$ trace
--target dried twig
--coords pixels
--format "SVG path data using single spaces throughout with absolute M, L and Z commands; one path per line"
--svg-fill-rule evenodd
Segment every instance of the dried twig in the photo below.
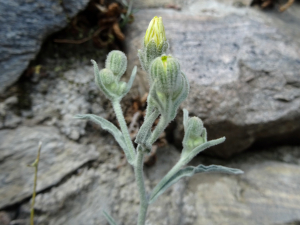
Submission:
M 91 36 L 84 38 L 80 40 L 76 40 L 60 39 L 55 39 L 54 42 L 59 43 L 77 44 L 81 44 L 90 40 L 100 34 L 101 32 L 102 31 L 108 27 L 102 27 L 98 29 L 97 29 Z
M 34 225 L 34 209 L 36 193 L 37 179 L 38 168 L 40 157 L 40 153 L 42 145 L 42 144 L 43 143 L 39 142 L 38 151 L 36 159 L 31 165 L 29 165 L 27 166 L 34 167 L 35 167 L 34 182 L 32 198 L 31 208 L 30 211 L 31 212 L 30 217 L 30 225 Z
M 284 11 L 291 6 L 294 2 L 294 0 L 288 0 L 288 2 L 279 8 L 279 11 L 282 12 Z

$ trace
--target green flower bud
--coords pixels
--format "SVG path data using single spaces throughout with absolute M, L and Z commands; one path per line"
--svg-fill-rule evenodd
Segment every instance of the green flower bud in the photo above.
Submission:
M 171 96 L 180 89 L 182 88 L 182 80 L 180 68 L 180 65 L 177 59 L 176 59 L 171 56 L 167 56 L 163 55 L 165 56 L 157 57 L 151 64 L 149 72 L 150 72 L 150 78 L 151 84 L 155 82 L 156 87 L 158 91 Z
M 193 117 L 189 118 L 187 110 L 184 110 L 184 125 L 185 133 L 183 141 L 183 148 L 184 146 L 183 154 L 186 154 L 198 146 L 202 145 L 203 143 L 207 142 L 206 135 L 206 130 L 203 125 L 203 123 L 201 119 L 197 117 Z
M 201 145 L 203 142 L 204 144 L 204 138 L 200 135 L 202 135 L 204 129 L 202 121 L 197 117 L 194 117 L 190 118 L 187 125 L 187 129 L 189 133 L 189 134 L 186 145 L 188 146 L 185 146 L 191 149 L 196 148 L 194 147 Z
M 105 64 L 105 68 L 106 68 L 112 71 L 112 72 L 117 78 L 118 81 L 125 72 L 127 67 L 127 59 L 126 55 L 123 52 L 115 50 L 113 51 L 111 51 L 108 55 Z
M 108 86 L 115 82 L 115 77 L 112 71 L 108 69 L 102 69 L 100 72 L 100 78 L 103 84 L 103 85 Z
M 100 77 L 102 84 L 106 90 L 111 94 L 109 95 L 114 95 L 119 96 L 123 94 L 127 86 L 127 83 L 122 81 L 116 81 L 116 77 L 111 70 L 107 69 L 102 69 L 100 72 Z

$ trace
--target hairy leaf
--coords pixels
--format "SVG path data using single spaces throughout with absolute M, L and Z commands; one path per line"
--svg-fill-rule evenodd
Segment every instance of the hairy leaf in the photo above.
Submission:
M 122 132 L 113 124 L 107 120 L 99 116 L 98 116 L 91 114 L 85 114 L 81 115 L 76 115 L 75 118 L 82 119 L 87 119 L 94 122 L 102 127 L 102 129 L 106 130 L 112 134 L 120 146 L 124 151 L 128 161 L 132 166 L 134 162 L 134 161 L 131 157 L 127 148 Z
M 151 149 L 151 144 L 147 143 L 147 141 L 149 137 L 151 134 L 151 129 L 153 124 L 159 115 L 159 113 L 157 109 L 154 109 L 154 110 L 150 115 L 144 122 L 141 127 L 136 137 L 135 142 L 139 144 L 145 145 L 148 149 Z
M 106 219 L 109 223 L 111 225 L 117 225 L 117 224 L 113 218 L 105 211 L 102 211 L 102 212 Z
M 105 86 L 102 81 L 100 77 L 100 74 L 99 69 L 97 63 L 93 60 L 91 60 L 92 63 L 94 67 L 95 82 L 99 88 L 105 95 L 108 99 L 113 100 L 115 97 L 116 96 L 112 94 Z
M 160 187 L 160 189 L 156 191 L 157 192 L 151 194 L 149 201 L 149 204 L 153 203 L 157 198 L 159 196 L 165 192 L 169 187 L 175 183 L 180 179 L 184 177 L 190 177 L 197 173 L 217 173 L 238 174 L 243 174 L 243 171 L 238 169 L 225 167 L 224 166 L 212 165 L 208 166 L 200 165 L 196 167 L 190 166 L 180 170 L 176 173 Z
M 224 137 L 217 139 L 206 142 L 197 147 L 190 151 L 185 153 L 184 150 L 181 155 L 181 156 L 183 160 L 184 164 L 185 165 L 191 161 L 196 155 L 210 147 L 217 145 L 225 141 L 225 137 Z M 205 134 L 205 139 L 206 137 L 206 132 Z
M 186 129 L 187 124 L 189 117 L 189 111 L 188 113 L 187 109 L 183 109 L 183 121 L 184 129 Z
M 136 76 L 137 70 L 137 68 L 136 65 L 133 69 L 133 70 L 131 74 L 131 76 L 126 86 L 126 88 L 123 95 L 122 96 L 122 97 L 126 95 L 128 93 L 132 86 L 134 80 Z

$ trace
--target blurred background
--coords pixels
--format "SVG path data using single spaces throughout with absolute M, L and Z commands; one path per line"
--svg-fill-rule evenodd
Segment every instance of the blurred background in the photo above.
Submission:
M 123 111 L 133 139 L 142 123 L 145 111 L 148 88 L 147 79 L 138 62 L 137 49 L 141 48 L 143 37 L 150 21 L 155 16 L 162 16 L 170 46 L 169 53 L 178 58 L 191 84 L 190 94 L 179 109 L 177 119 L 171 123 L 145 160 L 146 186 L 150 191 L 179 158 L 183 134 L 182 117 L 182 108 L 189 109 L 190 115 L 200 117 L 208 131 L 208 140 L 226 136 L 226 142 L 200 154 L 191 164 L 216 164 L 243 169 L 245 174 L 237 176 L 210 174 L 195 175 L 192 179 L 184 179 L 173 186 L 149 208 L 146 225 L 300 225 L 300 2 L 291 0 L 118 0 L 0 0 L 0 219 L 0 225 L 28 225 L 29 221 L 34 169 L 26 166 L 35 160 L 39 141 L 43 142 L 39 167 L 35 214 L 35 223 L 41 225 L 107 225 L 101 213 L 104 208 L 122 225 L 135 224 L 139 201 L 131 166 L 127 164 L 123 153 L 111 136 L 90 122 L 75 120 L 73 116 L 80 113 L 92 113 L 103 117 L 117 124 L 111 104 L 96 87 L 90 58 L 96 60 L 102 69 L 108 51 L 116 49 L 124 51 L 128 58 L 128 74 L 136 64 L 139 68 L 133 89 L 122 101 Z

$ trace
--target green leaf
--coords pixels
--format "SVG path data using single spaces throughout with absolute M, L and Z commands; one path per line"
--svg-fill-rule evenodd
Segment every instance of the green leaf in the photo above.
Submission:
M 187 109 L 183 109 L 183 121 L 184 129 L 186 129 L 188 120 L 189 118 L 189 111 L 188 113 Z
M 94 122 L 102 127 L 102 129 L 106 130 L 113 135 L 115 139 L 118 143 L 122 149 L 123 149 L 129 163 L 132 165 L 134 164 L 134 161 L 131 157 L 127 148 L 122 132 L 113 124 L 107 120 L 99 116 L 98 116 L 91 114 L 85 114 L 81 115 L 76 115 L 75 118 L 82 119 L 87 119 Z
M 190 177 L 197 173 L 216 173 L 237 174 L 243 174 L 243 171 L 238 169 L 225 167 L 224 166 L 212 165 L 208 166 L 200 165 L 196 167 L 190 166 L 180 170 L 176 173 L 160 187 L 160 189 L 156 191 L 157 192 L 151 194 L 149 201 L 149 204 L 153 203 L 157 198 L 159 196 L 165 192 L 169 187 L 175 183 L 180 179 L 184 177 Z
M 199 146 L 198 146 L 191 151 L 189 151 L 186 153 L 183 151 L 181 155 L 181 157 L 183 161 L 183 165 L 185 165 L 191 161 L 196 155 L 210 147 L 217 145 L 224 142 L 226 138 L 224 137 L 218 139 L 209 141 L 204 143 Z M 205 139 L 206 137 L 206 132 L 205 134 Z
M 126 86 L 126 88 L 123 94 L 122 93 L 122 97 L 126 95 L 128 93 L 132 86 L 134 80 L 136 76 L 137 71 L 137 67 L 135 66 L 133 69 L 132 74 L 131 72 L 131 76 Z
M 105 211 L 102 211 L 102 212 L 106 219 L 109 223 L 111 225 L 117 225 L 117 224 L 113 218 Z
M 95 82 L 96 84 L 99 88 L 105 95 L 108 99 L 112 100 L 116 97 L 115 94 L 111 93 L 112 92 L 108 90 L 103 83 L 101 79 L 99 69 L 97 63 L 93 60 L 91 60 L 92 63 L 94 67 Z
M 150 137 L 151 133 L 151 129 L 155 121 L 159 115 L 159 113 L 157 109 L 154 109 L 154 110 L 148 117 L 144 122 L 140 128 L 135 140 L 136 143 L 144 146 L 148 149 L 151 149 L 151 144 L 147 142 L 149 137 Z

